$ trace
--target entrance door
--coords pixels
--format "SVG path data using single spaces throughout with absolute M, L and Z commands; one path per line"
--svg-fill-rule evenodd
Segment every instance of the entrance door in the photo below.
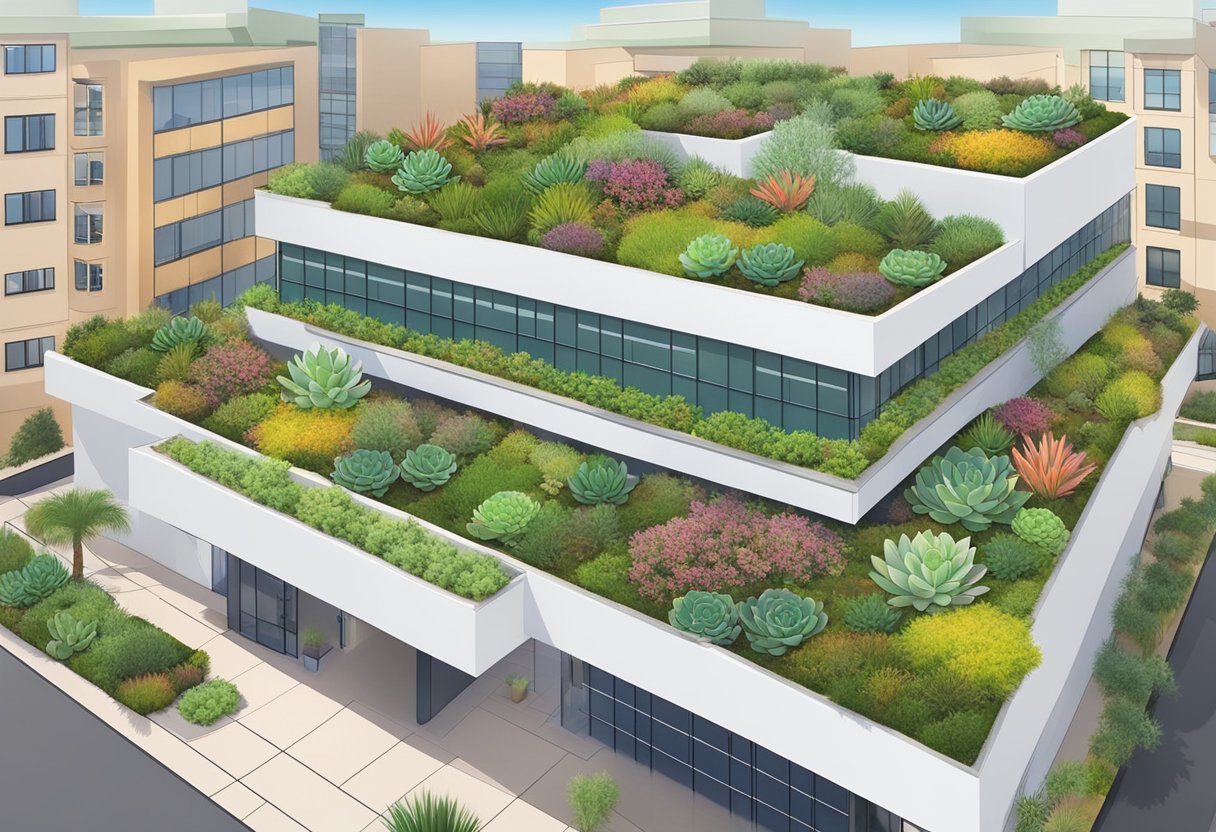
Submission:
M 271 649 L 294 657 L 298 656 L 297 625 L 298 592 L 294 586 L 229 554 L 228 559 L 228 620 L 229 627 Z

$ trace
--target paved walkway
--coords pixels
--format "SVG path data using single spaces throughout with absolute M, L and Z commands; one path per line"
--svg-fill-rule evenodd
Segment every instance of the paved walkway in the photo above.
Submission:
M 622 802 L 607 828 L 613 832 L 727 832 L 741 827 L 718 806 L 594 741 L 571 733 L 557 725 L 558 691 L 535 693 L 519 705 L 508 700 L 504 680 L 512 671 L 534 678 L 531 646 L 524 646 L 484 675 L 425 727 L 414 723 L 414 655 L 411 648 L 361 623 L 369 632 L 352 650 L 329 653 L 319 674 L 307 673 L 297 660 L 278 654 L 227 630 L 223 598 L 126 547 L 109 540 L 97 540 L 86 552 L 86 576 L 108 589 L 123 607 L 211 655 L 211 676 L 233 680 L 242 694 L 241 708 L 233 715 L 205 728 L 185 723 L 173 708 L 143 718 L 115 702 L 97 688 L 0 627 L 0 644 L 254 830 L 313 830 L 317 832 L 357 832 L 382 829 L 378 816 L 393 802 L 423 790 L 457 797 L 481 818 L 484 832 L 572 832 L 565 786 L 574 774 L 610 770 L 621 785 Z M 0 520 L 21 529 L 23 512 L 44 495 L 36 494 L 0 501 Z

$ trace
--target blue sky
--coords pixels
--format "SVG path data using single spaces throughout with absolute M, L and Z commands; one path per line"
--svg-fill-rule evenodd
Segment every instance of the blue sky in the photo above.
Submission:
M 318 12 L 363 12 L 369 25 L 428 28 L 436 40 L 489 39 L 534 41 L 567 39 L 571 25 L 595 21 L 600 6 L 625 5 L 638 0 L 425 0 L 251 0 L 251 5 L 312 15 Z M 815 26 L 852 28 L 856 45 L 945 41 L 958 40 L 958 17 L 970 15 L 1054 15 L 1056 0 L 868 0 L 852 4 L 831 0 L 768 0 L 769 16 L 810 20 Z M 150 14 L 153 0 L 80 0 L 82 12 L 94 14 Z

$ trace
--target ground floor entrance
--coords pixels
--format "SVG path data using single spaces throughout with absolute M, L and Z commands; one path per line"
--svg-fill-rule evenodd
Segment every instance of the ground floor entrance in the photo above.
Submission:
M 227 553 L 226 560 L 226 585 L 228 625 L 232 629 L 268 648 L 298 658 L 298 592 L 296 588 L 277 577 Z

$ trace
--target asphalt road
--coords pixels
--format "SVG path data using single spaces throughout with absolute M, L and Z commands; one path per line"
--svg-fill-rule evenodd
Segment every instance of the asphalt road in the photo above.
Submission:
M 1151 829 L 1175 832 L 1216 832 L 1216 720 L 1216 564 L 1212 563 L 1216 548 L 1215 540 L 1168 657 L 1178 681 L 1179 696 L 1158 698 L 1154 712 L 1163 729 L 1162 745 L 1154 752 L 1137 752 L 1117 781 L 1092 832 L 1144 832 Z
M 67 829 L 101 832 L 249 832 L 247 827 L 0 647 L 0 828 L 8 832 L 62 832 Z

